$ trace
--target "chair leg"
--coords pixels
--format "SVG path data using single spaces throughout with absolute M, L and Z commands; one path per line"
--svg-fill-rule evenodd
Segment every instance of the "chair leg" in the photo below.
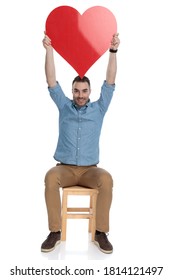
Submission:
M 62 205 L 62 220 L 61 235 L 61 240 L 64 241 L 66 240 L 66 236 L 67 220 L 67 194 L 63 192 Z
M 92 220 L 90 217 L 89 221 L 88 232 L 91 233 L 92 229 Z M 90 206 L 89 206 L 91 210 L 90 211 L 92 210 L 93 206 L 93 200 L 92 202 L 93 198 L 92 200 L 92 195 L 90 195 Z M 91 214 L 91 213 L 90 212 L 90 214 Z
M 96 205 L 97 195 L 95 194 L 93 195 L 92 196 L 92 212 L 93 210 L 92 215 L 92 219 L 91 223 L 92 221 L 91 232 L 91 239 L 93 242 L 95 238 L 96 222 Z

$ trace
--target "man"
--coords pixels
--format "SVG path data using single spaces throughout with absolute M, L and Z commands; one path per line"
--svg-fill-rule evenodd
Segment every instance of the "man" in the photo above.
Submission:
M 45 68 L 46 77 L 48 85 L 48 89 L 51 97 L 57 106 L 59 111 L 59 137 L 57 147 L 54 156 L 58 163 L 55 167 L 51 168 L 47 173 L 45 177 L 45 197 L 47 209 L 49 226 L 50 233 L 45 241 L 41 244 L 41 252 L 48 252 L 54 249 L 56 245 L 60 243 L 61 237 L 61 204 L 59 188 L 67 187 L 75 185 L 79 185 L 99 189 L 96 211 L 96 230 L 94 242 L 103 253 L 113 253 L 113 247 L 106 236 L 109 231 L 109 211 L 111 206 L 113 181 L 111 175 L 104 169 L 97 167 L 99 160 L 99 140 L 103 119 L 110 103 L 115 87 L 115 82 L 117 67 L 116 53 L 120 42 L 117 34 L 114 34 L 111 41 L 109 57 L 106 75 L 106 79 L 102 85 L 100 97 L 96 102 L 91 102 L 89 98 L 91 91 L 90 80 L 86 77 L 82 77 L 77 76 L 72 83 L 72 89 L 73 101 L 66 97 L 60 85 L 56 80 L 55 67 L 54 62 L 53 49 L 51 45 L 51 40 L 46 34 L 43 40 L 43 45 L 46 49 Z

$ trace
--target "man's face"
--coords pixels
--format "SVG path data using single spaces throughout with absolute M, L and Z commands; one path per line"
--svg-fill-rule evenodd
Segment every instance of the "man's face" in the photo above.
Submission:
M 88 102 L 90 93 L 91 93 L 91 90 L 88 83 L 86 82 L 75 82 L 72 87 L 73 99 L 75 103 L 76 104 L 81 107 L 82 106 L 83 106 Z

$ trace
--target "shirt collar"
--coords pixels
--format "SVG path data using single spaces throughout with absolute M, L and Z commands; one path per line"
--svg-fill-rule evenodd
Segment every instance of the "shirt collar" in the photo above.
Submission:
M 80 107 L 76 104 L 75 103 L 72 99 L 72 106 L 76 108 L 77 109 L 85 108 L 89 106 L 90 102 L 90 98 L 87 103 L 83 106 Z

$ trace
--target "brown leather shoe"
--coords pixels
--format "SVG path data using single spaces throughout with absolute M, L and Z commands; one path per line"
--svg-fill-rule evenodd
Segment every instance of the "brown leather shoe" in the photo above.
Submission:
M 56 245 L 58 245 L 60 243 L 61 239 L 61 232 L 59 231 L 57 232 L 50 232 L 50 233 L 47 238 L 42 244 L 41 247 L 41 251 L 44 252 L 49 252 L 53 250 L 54 248 L 55 250 Z
M 101 232 L 99 234 L 95 234 L 95 238 L 94 242 L 103 253 L 107 253 L 108 254 L 113 252 L 113 247 L 111 243 L 109 241 L 106 234 L 107 233 Z

